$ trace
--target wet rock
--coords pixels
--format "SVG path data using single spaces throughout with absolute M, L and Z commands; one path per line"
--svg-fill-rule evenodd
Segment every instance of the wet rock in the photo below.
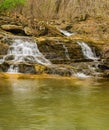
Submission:
M 46 39 L 46 37 L 44 41 L 44 39 L 38 42 L 38 47 L 41 52 L 42 52 L 45 57 L 46 58 L 50 60 L 54 63 L 56 64 L 56 63 L 58 64 L 59 63 L 63 64 L 68 62 L 68 63 L 73 61 L 71 60 L 75 60 L 75 61 L 79 59 L 84 59 L 84 57 L 81 49 L 76 42 L 72 41 L 68 40 L 70 41 L 66 41 L 66 39 L 63 39 L 65 38 L 59 40 L 55 39 Z
M 10 46 L 4 43 L 0 42 L 0 55 L 6 55 L 9 47 Z
M 99 69 L 104 70 L 108 70 L 109 68 L 109 66 L 104 64 L 99 64 L 98 67 Z
M 7 61 L 15 60 L 14 59 L 14 55 L 7 55 L 4 60 Z
M 109 70 L 105 70 L 104 73 L 103 77 L 108 78 L 109 78 Z
M 102 71 L 99 69 L 97 64 L 100 62 L 82 62 L 76 63 L 78 62 L 74 62 L 71 64 L 74 71 L 75 75 L 79 73 L 86 74 L 84 75 L 95 77 L 95 76 L 98 77 L 102 77 Z
M 65 76 L 72 76 L 72 72 L 70 67 L 69 69 L 67 66 L 50 66 L 45 69 L 45 73 L 54 75 Z
M 14 72 L 14 69 L 18 68 L 18 73 L 31 74 L 36 74 L 35 66 L 31 64 L 23 63 L 14 63 L 13 65 L 13 63 L 9 61 L 5 62 L 7 61 L 3 62 L 4 63 L 0 64 L 0 72 L 8 72 L 9 68 L 12 66 L 13 66 L 12 69 L 13 69 L 12 72 Z M 16 71 L 15 72 L 16 74 Z
M 7 72 L 9 67 L 9 64 L 8 64 L 4 62 L 3 64 L 0 64 L 0 72 Z
M 35 66 L 30 64 L 23 63 L 18 65 L 19 67 L 19 71 L 20 73 L 31 74 L 35 74 L 36 73 Z
M 108 71 L 109 69 L 109 59 L 102 59 L 102 61 L 98 64 L 98 68 L 103 72 Z
M 27 56 L 23 57 L 23 60 L 27 63 L 32 64 L 36 63 L 35 57 L 31 56 Z M 22 57 L 22 56 L 21 55 L 21 57 Z

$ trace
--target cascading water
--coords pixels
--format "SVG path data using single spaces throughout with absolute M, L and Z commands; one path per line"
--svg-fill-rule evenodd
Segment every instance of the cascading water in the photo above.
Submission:
M 85 43 L 84 42 L 80 42 L 78 41 L 77 43 L 82 49 L 83 54 L 86 58 L 94 60 L 95 60 L 99 59 L 97 58 L 95 53 L 93 53 L 93 52 L 89 46 Z M 59 31 L 65 35 L 66 36 L 70 36 L 75 34 L 73 33 L 71 33 L 65 30 L 61 30 Z
M 68 60 L 70 60 L 69 52 L 66 46 L 64 45 L 66 44 L 61 43 L 58 41 L 56 42 L 61 45 L 62 45 L 63 49 L 64 49 L 65 55 Z
M 18 65 L 10 65 L 10 66 L 7 72 L 10 73 L 19 73 L 19 69 Z
M 82 42 L 77 42 L 77 43 L 82 49 L 83 55 L 88 59 L 97 60 L 98 59 L 95 54 L 94 52 L 93 54 L 93 51 L 91 49 L 86 43 Z
M 71 33 L 65 30 L 61 30 L 60 28 L 60 32 L 66 36 L 69 36 L 67 37 L 74 35 L 74 33 Z
M 67 48 L 63 43 L 62 45 L 65 51 L 65 55 L 68 60 L 70 60 L 70 58 L 69 53 Z
M 51 64 L 49 60 L 47 60 L 39 50 L 36 43 L 32 41 L 29 40 L 29 41 L 26 39 L 27 40 L 15 39 L 10 47 L 9 47 L 7 55 L 5 56 L 4 57 L 1 61 L 1 62 L 6 61 L 11 62 L 11 64 L 7 72 L 12 73 L 18 73 L 19 71 L 19 69 L 18 64 L 21 63 L 28 63 L 33 64 L 37 63 L 47 66 L 45 65 L 49 65 Z
M 92 76 L 87 75 L 82 72 L 77 72 L 77 73 L 73 75 L 80 78 L 90 78 Z
M 1 65 L 4 61 L 3 57 L 1 60 L 0 58 L 0 63 Z
M 78 40 L 77 44 L 81 47 L 82 51 L 83 54 L 86 59 L 90 59 L 94 61 L 95 64 L 98 64 L 98 59 L 100 59 L 96 56 L 95 52 L 93 52 L 91 48 L 90 49 L 90 45 L 89 47 L 88 44 L 82 41 L 80 43 Z M 75 76 L 83 78 L 90 77 L 90 76 L 85 74 L 82 72 L 77 72 L 73 75 Z M 60 30 L 60 32 L 64 34 L 64 35 L 68 37 L 75 34 L 76 33 L 71 33 L 65 30 Z M 67 50 L 66 51 L 65 50 L 66 54 L 68 54 Z M 66 49 L 64 46 L 62 47 Z M 70 55 L 67 55 L 67 57 L 68 56 Z M 69 57 L 68 58 L 69 60 Z M 96 71 L 96 68 L 95 69 Z
M 5 70 L 3 66 L 2 70 L 1 68 L 2 72 L 15 73 L 38 73 L 38 71 L 39 71 L 35 65 L 36 63 L 41 64 L 46 66 L 51 65 L 50 61 L 46 59 L 43 55 L 39 50 L 36 43 L 31 39 L 26 38 L 22 39 L 18 38 L 15 38 L 9 48 L 8 51 L 7 55 L 3 56 L 0 57 L 0 64 L 4 64 L 5 66 Z M 89 76 L 93 73 L 89 73 L 92 71 L 89 64 L 88 62 L 89 68 L 89 69 L 85 69 L 83 66 L 84 70 L 81 70 L 78 66 L 80 63 L 78 65 L 78 62 L 76 67 L 75 65 L 73 61 L 72 66 L 75 66 L 74 69 L 73 68 L 73 67 L 68 71 L 72 72 L 72 76 L 76 76 L 80 78 L 84 78 L 91 77 Z M 88 59 L 92 59 L 94 61 L 93 63 L 97 62 L 98 57 L 97 59 L 96 55 L 86 43 L 77 41 L 79 42 L 76 43 L 81 47 L 84 57 Z M 63 48 L 62 50 L 65 54 L 66 59 L 71 60 L 70 58 L 68 49 L 66 45 L 58 41 L 58 42 Z M 62 30 L 64 35 L 68 37 L 69 36 L 73 35 L 74 34 L 63 30 Z M 53 66 L 49 66 L 47 72 L 48 70 L 48 74 L 49 73 L 49 69 L 52 69 Z M 62 71 L 63 74 L 64 68 L 63 70 L 64 66 L 63 68 L 59 68 L 60 70 L 58 71 Z M 65 69 L 66 71 L 67 73 L 67 69 Z M 91 71 L 87 71 L 90 69 Z M 59 65 L 55 66 L 58 67 L 58 66 Z M 33 71 L 32 69 L 33 66 Z M 94 72 L 97 70 L 93 71 Z M 56 71 L 55 73 L 57 73 Z M 1 66 L 2 68 L 2 65 Z

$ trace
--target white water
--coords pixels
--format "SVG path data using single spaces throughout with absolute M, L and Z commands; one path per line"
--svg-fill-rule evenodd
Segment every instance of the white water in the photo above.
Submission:
M 19 71 L 19 67 L 16 65 L 10 65 L 10 66 L 7 72 L 10 73 L 18 73 Z
M 94 52 L 93 54 L 93 51 L 91 49 L 86 43 L 82 42 L 77 42 L 77 43 L 81 48 L 84 56 L 88 59 L 97 60 L 98 58 L 96 56 Z
M 1 65 L 4 61 L 4 59 L 0 59 L 0 63 Z
M 77 72 L 75 75 L 76 77 L 83 78 L 89 78 L 92 77 L 81 72 Z
M 18 73 L 19 69 L 17 65 L 14 64 L 22 62 L 27 63 L 25 62 L 30 63 L 38 63 L 44 65 L 49 65 L 51 64 L 49 60 L 47 60 L 39 50 L 36 43 L 31 41 L 26 41 L 18 39 L 15 39 L 11 46 L 10 46 L 7 54 L 4 58 L 3 60 L 5 61 L 8 58 L 9 60 L 7 61 L 9 61 L 13 64 L 11 65 L 10 66 L 8 70 L 9 73 Z M 8 57 L 12 57 L 11 56 L 14 58 L 10 59 Z
M 22 62 L 26 60 L 31 61 L 29 62 L 39 63 L 45 65 L 49 65 L 50 63 L 50 61 L 45 58 L 39 50 L 36 43 L 35 42 L 25 41 L 17 39 L 13 41 L 13 43 L 9 48 L 7 56 L 11 55 L 15 56 L 14 57 L 13 61 L 16 62 Z
M 69 36 L 67 37 L 74 35 L 74 33 L 71 33 L 65 30 L 61 30 L 60 28 L 60 32 L 66 36 Z
M 98 58 L 96 55 L 86 43 L 82 42 L 77 42 L 77 43 L 82 49 L 83 54 L 86 58 L 94 60 L 97 60 Z M 64 35 L 68 37 L 75 34 L 76 33 L 71 33 L 65 30 L 61 30 L 60 28 L 60 32 L 64 34 Z
M 65 55 L 68 60 L 70 60 L 70 58 L 69 53 L 67 48 L 63 43 L 62 45 L 65 51 Z

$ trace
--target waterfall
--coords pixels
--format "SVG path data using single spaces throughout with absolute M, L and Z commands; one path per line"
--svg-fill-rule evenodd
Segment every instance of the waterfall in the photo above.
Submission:
M 81 48 L 84 56 L 88 59 L 97 60 L 98 58 L 96 56 L 94 52 L 93 54 L 93 51 L 91 49 L 86 43 L 82 42 L 77 42 L 77 43 Z
M 35 42 L 25 41 L 19 39 L 15 39 L 12 45 L 9 47 L 7 57 L 9 56 L 13 56 L 14 58 L 13 57 L 13 62 L 24 62 L 29 61 L 33 63 L 38 63 L 44 65 L 49 65 L 50 63 L 51 62 L 46 59 L 45 58 L 39 50 L 36 43 Z M 6 60 L 6 57 L 5 58 Z
M 90 45 L 89 47 L 88 44 L 84 42 L 80 41 L 82 42 L 78 41 L 77 44 L 81 47 L 82 51 L 83 54 L 86 59 L 90 59 L 94 61 L 95 65 L 96 64 L 99 58 L 96 56 L 95 52 L 93 52 L 91 48 L 90 49 Z M 81 78 L 86 78 L 91 76 L 85 74 L 82 72 L 76 72 L 75 71 L 74 76 Z M 61 30 L 60 28 L 60 32 L 66 36 L 68 37 L 74 35 L 75 35 L 75 33 L 71 33 L 65 30 Z M 63 47 L 65 50 L 65 54 L 68 60 L 69 59 L 70 60 L 69 54 L 67 49 L 65 45 L 63 43 Z
M 6 56 L 4 56 L 4 58 L 0 60 L 0 64 L 1 63 L 4 61 L 8 61 L 10 64 L 11 62 L 11 64 L 7 72 L 12 73 L 18 73 L 19 70 L 18 65 L 20 63 L 27 63 L 34 64 L 32 63 L 36 64 L 35 63 L 41 64 L 47 66 L 45 65 L 49 65 L 51 64 L 49 60 L 47 60 L 39 50 L 36 43 L 32 41 L 28 40 L 30 41 L 27 40 L 15 39 L 11 45 L 10 46 L 8 50 L 8 52 Z
M 18 73 L 19 71 L 19 67 L 16 65 L 10 65 L 10 66 L 7 72 L 10 73 Z
M 61 30 L 60 28 L 60 32 L 66 36 L 69 36 L 67 37 L 74 35 L 74 33 L 71 33 L 65 30 Z
M 62 45 L 62 46 L 65 51 L 64 50 L 66 58 L 69 60 L 70 60 L 70 58 L 68 50 L 66 46 L 64 45 L 66 44 L 60 43 L 57 39 L 57 43 L 61 45 Z
M 0 63 L 1 65 L 4 61 L 3 57 L 1 60 L 0 58 Z
M 70 60 L 70 58 L 69 53 L 67 48 L 63 43 L 62 45 L 65 51 L 65 55 L 68 60 Z
M 93 52 L 89 46 L 85 43 L 84 42 L 80 42 L 78 41 L 77 43 L 82 49 L 83 54 L 86 58 L 94 60 L 97 60 L 98 58 L 98 56 L 97 58 L 95 53 L 93 53 Z M 61 30 L 60 28 L 60 32 L 64 34 L 64 35 L 68 37 L 75 34 L 76 33 L 71 33 L 65 30 Z

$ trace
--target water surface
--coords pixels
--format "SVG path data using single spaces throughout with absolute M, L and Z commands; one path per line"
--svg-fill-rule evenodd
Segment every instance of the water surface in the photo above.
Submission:
M 80 80 L 58 79 L 0 79 L 0 130 L 109 130 L 109 82 L 107 81 L 100 81 L 102 80 L 97 81 L 90 79 L 84 80 L 78 79 Z

